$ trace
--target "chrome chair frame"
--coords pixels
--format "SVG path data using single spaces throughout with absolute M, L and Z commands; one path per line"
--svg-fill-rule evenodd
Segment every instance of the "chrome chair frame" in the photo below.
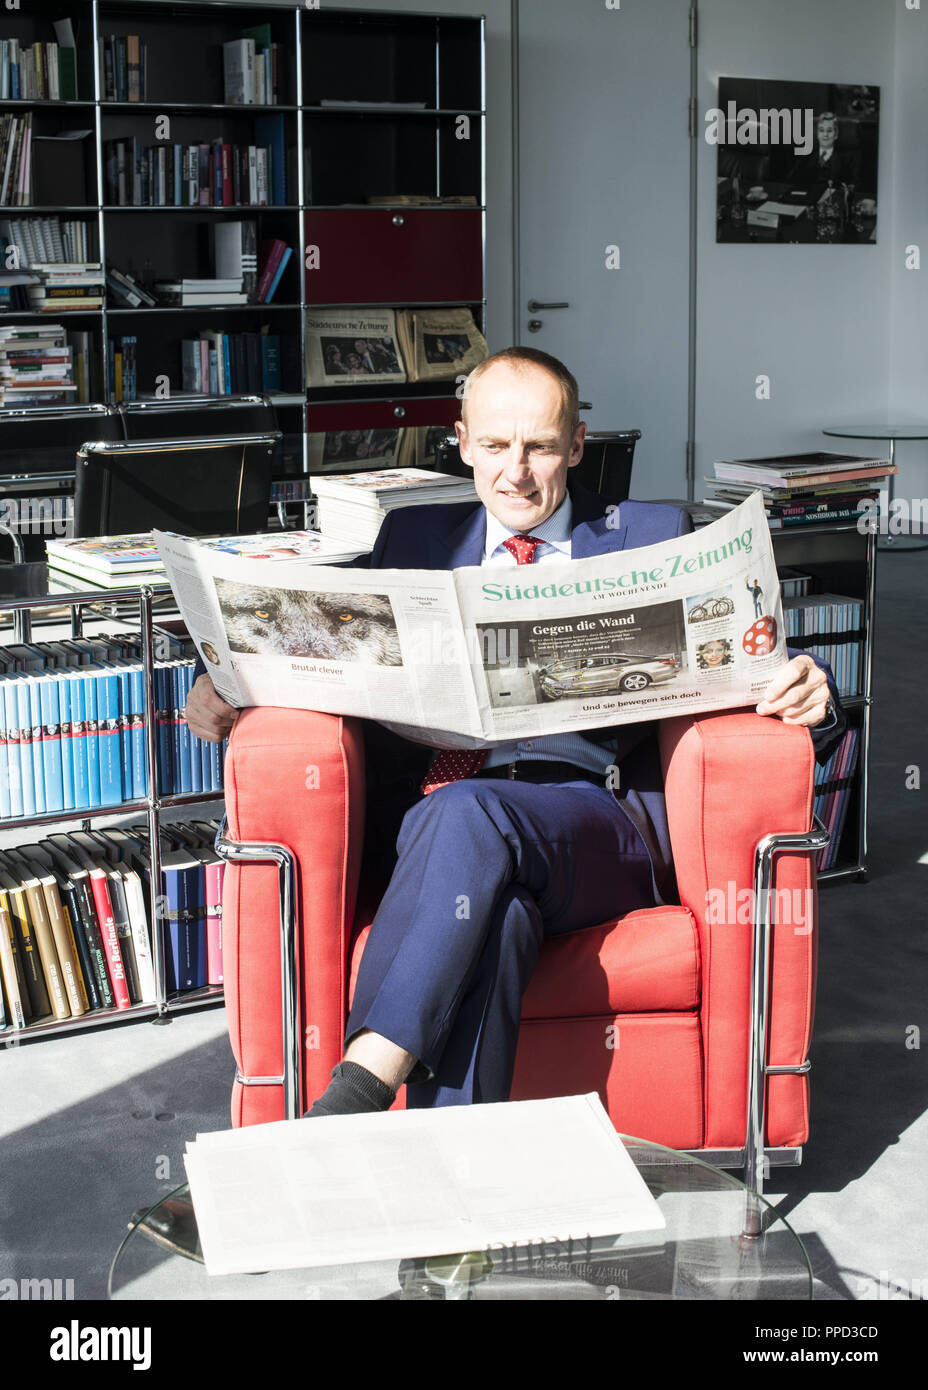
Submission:
M 773 925 L 773 877 L 775 857 L 784 853 L 817 853 L 828 845 L 831 835 L 815 815 L 810 830 L 803 833 L 771 833 L 760 840 L 754 850 L 752 934 L 752 971 L 749 1011 L 749 1039 L 746 1134 L 744 1148 L 729 1150 L 702 1148 L 684 1151 L 720 1167 L 743 1169 L 748 1195 L 744 1235 L 761 1235 L 764 1207 L 752 1197 L 763 1194 L 767 1166 L 799 1165 L 802 1148 L 764 1148 L 766 1113 L 766 1077 L 777 1075 L 806 1075 L 812 1067 L 809 1058 L 791 1066 L 767 1063 L 770 974 L 770 951 Z M 299 972 L 299 896 L 297 890 L 298 865 L 292 852 L 285 846 L 268 842 L 233 841 L 227 834 L 224 816 L 215 841 L 216 852 L 227 862 L 276 863 L 278 868 L 283 1040 L 283 1064 L 281 1076 L 251 1077 L 236 1069 L 235 1079 L 245 1085 L 284 1085 L 286 1119 L 299 1118 L 302 1092 L 301 999 Z

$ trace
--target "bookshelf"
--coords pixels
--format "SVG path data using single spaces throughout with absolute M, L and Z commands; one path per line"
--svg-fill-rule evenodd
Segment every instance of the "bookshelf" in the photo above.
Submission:
M 484 23 L 481 18 L 308 7 L 300 4 L 187 3 L 183 0 L 76 0 L 45 5 L 36 13 L 0 10 L 0 38 L 26 44 L 55 40 L 54 21 L 70 19 L 75 40 L 77 100 L 0 100 L 0 116 L 29 114 L 36 134 L 85 138 L 53 140 L 35 157 L 34 186 L 49 187 L 52 158 L 67 146 L 67 170 L 55 168 L 66 198 L 0 207 L 0 222 L 38 217 L 86 217 L 89 258 L 113 265 L 145 284 L 180 276 L 210 277 L 214 228 L 225 222 L 253 221 L 257 243 L 280 240 L 293 251 L 270 304 L 129 307 L 108 292 L 102 308 L 67 312 L 64 326 L 90 333 L 96 368 L 84 403 L 117 404 L 113 367 L 119 339 L 134 339 L 138 398 L 182 390 L 181 341 L 207 331 L 280 337 L 280 381 L 242 383 L 239 390 L 269 394 L 285 435 L 301 440 L 303 474 L 309 474 L 310 433 L 350 430 L 450 427 L 459 414 L 456 380 L 377 387 L 356 376 L 344 386 L 310 386 L 306 370 L 305 315 L 312 308 L 466 307 L 485 334 L 485 128 Z M 169 155 L 214 141 L 229 147 L 272 147 L 277 186 L 263 203 L 176 205 L 168 195 Z M 274 49 L 275 99 L 245 104 L 227 100 L 222 47 L 264 27 Z M 151 148 L 154 192 L 134 206 L 132 193 L 114 194 L 115 150 Z M 112 83 L 122 39 L 129 68 L 118 100 Z M 9 310 L 0 321 L 41 321 L 41 312 Z M 318 247 L 318 265 L 304 265 L 307 247 Z M 370 206 L 368 198 L 399 199 Z
M 25 833 L 64 827 L 84 830 L 136 811 L 146 818 L 149 844 L 147 905 L 154 976 L 154 1000 L 125 1007 L 100 1007 L 70 1018 L 44 1017 L 18 1028 L 9 1023 L 0 1029 L 0 1045 L 11 1046 L 66 1032 L 145 1018 L 166 1023 L 176 1011 L 222 1002 L 223 992 L 221 985 L 169 992 L 166 959 L 165 914 L 162 910 L 162 855 L 159 834 L 165 813 L 181 808 L 193 809 L 221 803 L 222 793 L 164 794 L 159 785 L 159 764 L 155 717 L 155 638 L 153 630 L 153 607 L 160 593 L 148 585 L 127 586 L 117 589 L 76 589 L 71 594 L 2 600 L 4 611 L 28 611 L 43 607 L 70 607 L 72 636 L 81 636 L 84 611 L 89 605 L 137 603 L 142 649 L 147 795 L 104 807 L 4 818 L 0 822 L 0 832 L 24 832 L 16 841 L 24 846 L 32 844 L 36 836 Z
M 849 726 L 858 730 L 857 767 L 850 777 L 816 787 L 816 796 L 825 791 L 849 791 L 848 807 L 833 866 L 819 872 L 819 881 L 855 877 L 862 882 L 867 881 L 869 776 L 869 749 L 872 705 L 871 682 L 873 656 L 877 537 L 860 533 L 854 523 L 800 526 L 771 532 L 778 569 L 791 568 L 812 576 L 811 593 L 836 593 L 859 601 L 862 606 L 862 627 L 842 633 L 824 632 L 788 639 L 789 646 L 799 649 L 826 642 L 836 644 L 861 643 L 858 692 L 841 696 Z

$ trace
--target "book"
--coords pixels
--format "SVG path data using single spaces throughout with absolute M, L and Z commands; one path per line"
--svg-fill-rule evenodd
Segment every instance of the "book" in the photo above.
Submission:
M 802 454 L 766 457 L 742 460 L 717 460 L 714 465 L 716 478 L 788 487 L 795 481 L 807 486 L 814 482 L 829 483 L 849 479 L 885 477 L 896 471 L 895 467 L 885 460 L 834 453 L 829 451 L 815 451 Z

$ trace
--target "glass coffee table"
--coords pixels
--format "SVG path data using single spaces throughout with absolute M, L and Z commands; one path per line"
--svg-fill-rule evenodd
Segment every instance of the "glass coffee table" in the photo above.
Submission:
M 208 1276 L 204 1265 L 175 1254 L 150 1241 L 135 1224 L 120 1245 L 110 1269 L 108 1294 L 114 1300 L 511 1300 L 810 1300 L 813 1286 L 810 1265 L 802 1242 L 776 1210 L 730 1175 L 690 1155 L 627 1136 L 621 1138 L 665 1218 L 666 1228 L 626 1235 L 418 1259 L 276 1271 L 251 1275 Z M 763 1231 L 756 1237 L 743 1235 L 749 1204 L 761 1208 Z M 187 1197 L 186 1185 L 175 1189 L 149 1210 L 155 1214 L 164 1202 Z

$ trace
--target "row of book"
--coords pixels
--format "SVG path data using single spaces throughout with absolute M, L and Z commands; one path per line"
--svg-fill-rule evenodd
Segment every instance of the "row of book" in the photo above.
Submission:
M 32 121 L 33 113 L 29 111 L 19 116 L 7 112 L 0 119 L 0 207 L 27 206 L 32 202 Z
M 110 400 L 132 402 L 138 400 L 137 363 L 137 335 L 123 335 L 108 340 L 109 351 L 107 361 L 108 387 Z
M 156 931 L 164 930 L 166 985 L 171 994 L 223 983 L 221 901 L 224 864 L 213 848 L 217 826 L 208 820 L 162 826 L 160 840 L 161 880 L 156 898 L 157 920 L 152 920 L 148 835 L 144 827 L 53 834 L 35 845 L 0 852 L 0 1028 L 22 1029 L 32 1023 L 81 1017 L 102 1009 L 124 1010 L 156 1000 L 153 947 Z
M 144 707 L 144 675 L 142 663 L 122 659 L 42 674 L 0 677 L 0 818 L 18 818 L 119 805 L 148 796 L 148 753 Z M 183 713 L 193 682 L 194 662 L 188 660 L 156 665 L 154 675 L 158 788 L 163 795 L 221 792 L 224 745 L 206 742 L 191 734 Z
M 34 266 L 46 267 L 54 264 L 92 262 L 91 248 L 94 243 L 94 234 L 90 223 L 85 220 L 46 216 L 34 216 L 0 220 L 0 260 L 7 269 L 23 269 Z M 11 259 L 8 253 L 10 247 L 15 248 L 16 255 Z
M 280 46 L 272 40 L 269 24 L 242 30 L 243 38 L 223 43 L 223 64 L 224 96 L 227 104 L 251 104 L 264 105 L 277 104 L 279 99 L 280 58 L 281 54 Z
M 858 520 L 866 502 L 876 498 L 882 485 L 897 469 L 886 460 L 821 451 L 808 453 L 739 460 L 719 460 L 714 463 L 715 478 L 705 480 L 709 493 L 703 504 L 712 511 L 724 512 L 739 504 L 755 491 L 762 491 L 767 519 L 771 530 L 807 525 Z
M 138 102 L 147 100 L 148 80 L 148 45 L 144 37 L 137 35 L 105 35 L 100 38 L 100 57 L 104 80 L 104 101 Z
M 817 855 L 817 867 L 820 872 L 832 868 L 838 859 L 841 840 L 853 787 L 849 784 L 857 769 L 860 733 L 857 728 L 849 728 L 835 751 L 824 765 L 816 768 L 814 785 L 824 789 L 816 794 L 812 809 L 832 835 L 828 846 Z M 832 782 L 844 782 L 848 785 L 830 786 Z
M 76 50 L 69 20 L 55 22 L 56 41 L 26 45 L 16 38 L 0 39 L 0 99 L 47 100 L 78 100 Z
M 214 138 L 211 142 L 140 144 L 136 137 L 107 140 L 103 147 L 106 203 L 112 206 L 262 206 L 287 203 L 287 175 L 282 116 L 255 117 L 255 142 L 234 144 Z
M 863 621 L 863 605 L 861 600 L 839 595 L 824 593 L 783 599 L 783 610 L 786 639 L 805 638 L 822 634 L 860 634 Z M 862 637 L 857 640 L 851 640 L 803 644 L 804 648 L 827 661 L 832 669 L 841 696 L 857 695 L 860 691 L 861 663 L 863 648 Z
M 202 330 L 198 338 L 181 340 L 182 387 L 185 392 L 214 396 L 280 392 L 282 388 L 282 338 L 289 336 L 265 332 L 222 333 L 215 330 Z M 294 340 L 290 347 L 296 351 L 295 335 L 290 335 Z

